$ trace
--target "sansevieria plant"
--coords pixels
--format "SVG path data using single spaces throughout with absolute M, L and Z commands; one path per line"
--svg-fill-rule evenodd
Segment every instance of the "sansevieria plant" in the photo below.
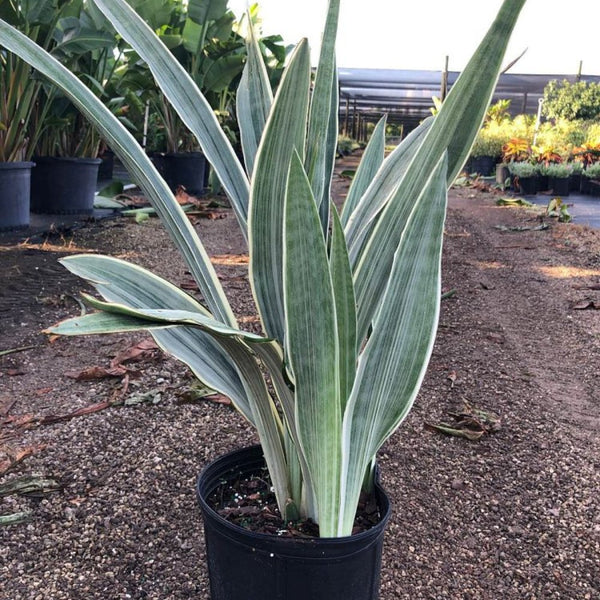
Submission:
M 245 166 L 240 163 L 204 97 L 177 62 L 125 0 L 93 0 L 149 66 L 159 86 L 201 146 L 223 184 L 249 246 L 249 276 L 264 336 L 240 330 L 203 245 L 169 190 L 135 140 L 91 92 L 43 50 L 0 20 L 0 45 L 26 60 L 64 91 L 99 130 L 152 202 L 202 291 L 204 305 L 165 280 L 137 266 L 112 257 L 92 255 L 71 256 L 61 261 L 69 270 L 92 283 L 103 300 L 85 296 L 95 311 L 63 322 L 50 329 L 53 334 L 72 335 L 148 330 L 165 351 L 185 362 L 206 385 L 228 396 L 258 433 L 282 515 L 287 519 L 306 516 L 318 522 L 321 537 L 350 536 L 361 489 L 371 485 L 375 454 L 408 414 L 422 381 L 433 346 L 439 314 L 441 254 L 448 188 L 460 170 L 482 123 L 497 80 L 508 39 L 525 0 L 505 0 L 490 29 L 436 116 L 427 120 L 384 160 L 384 122 L 375 128 L 340 215 L 331 203 L 330 188 L 338 129 L 338 99 L 334 50 L 340 0 L 330 0 L 317 72 L 313 83 L 307 40 L 298 43 L 274 97 L 255 40 L 249 35 L 249 55 L 237 97 Z M 276 394 L 270 396 L 264 374 L 268 373 Z

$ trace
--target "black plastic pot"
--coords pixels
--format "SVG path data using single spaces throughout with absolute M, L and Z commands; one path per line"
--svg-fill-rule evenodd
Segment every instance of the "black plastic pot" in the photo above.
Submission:
M 31 185 L 31 211 L 35 213 L 51 214 L 92 215 L 98 176 L 98 171 L 101 160 L 89 158 L 40 157 L 35 159 L 36 167 L 32 170 Z
M 166 154 L 163 156 L 164 164 L 164 175 L 169 187 L 175 192 L 179 187 L 183 187 L 188 194 L 202 194 L 205 187 L 205 180 L 206 160 L 204 154 L 200 152 L 190 152 L 188 153 L 178 153 Z
M 533 176 L 531 177 L 515 177 L 514 187 L 519 190 L 522 195 L 535 195 L 538 189 L 538 185 L 537 176 Z
M 476 157 L 471 157 L 468 164 L 468 173 L 477 173 L 483 176 L 489 176 L 495 174 L 496 163 L 497 163 L 496 157 L 492 156 L 480 156 Z
M 98 172 L 98 179 L 110 180 L 113 176 L 114 166 L 114 152 L 108 149 L 106 149 L 99 158 L 101 159 Z
M 587 195 L 596 196 L 600 195 L 600 185 L 598 181 L 588 178 L 590 177 L 583 176 L 581 186 L 581 193 Z
M 32 162 L 0 162 L 0 230 L 9 230 L 27 228 L 30 223 L 30 192 L 31 170 L 36 164 Z
M 382 519 L 375 527 L 353 536 L 340 538 L 294 538 L 254 533 L 226 521 L 208 505 L 206 499 L 224 481 L 259 473 L 265 464 L 261 448 L 256 446 L 225 455 L 207 466 L 198 477 L 197 494 L 204 521 L 208 565 L 212 600 L 374 600 L 378 598 L 379 578 L 384 532 L 391 511 L 388 497 L 380 486 L 376 484 L 376 496 Z
M 582 177 L 581 173 L 576 173 L 569 176 L 569 187 L 571 192 L 579 193 L 581 191 L 582 181 L 583 177 Z
M 554 195 L 561 196 L 568 196 L 570 192 L 570 181 L 568 176 L 566 177 L 551 177 L 550 180 L 549 185 Z

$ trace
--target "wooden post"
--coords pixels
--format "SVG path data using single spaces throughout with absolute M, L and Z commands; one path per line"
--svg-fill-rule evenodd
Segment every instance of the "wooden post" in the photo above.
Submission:
M 523 95 L 522 114 L 525 114 L 526 112 L 527 107 L 528 93 L 526 92 L 525 91 Z
M 345 115 L 343 129 L 343 133 L 346 137 L 348 134 L 349 117 L 350 109 L 350 104 L 349 97 L 346 98 L 345 111 Z
M 582 70 L 582 66 L 583 62 L 581 59 L 579 63 L 579 68 L 576 77 L 576 82 L 578 82 L 581 80 Z
M 449 56 L 445 56 L 445 65 L 444 69 L 442 73 L 440 91 L 440 100 L 442 103 L 445 99 L 447 94 L 448 80 L 448 76 Z

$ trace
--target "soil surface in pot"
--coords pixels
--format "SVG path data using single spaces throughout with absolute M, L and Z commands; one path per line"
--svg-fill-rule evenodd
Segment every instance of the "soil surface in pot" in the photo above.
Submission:
M 262 473 L 247 477 L 243 477 L 219 485 L 208 498 L 208 504 L 223 518 L 228 521 L 253 532 L 274 535 L 281 537 L 319 537 L 319 525 L 310 519 L 285 522 L 282 518 L 272 488 L 268 472 L 266 468 Z M 360 500 L 352 533 L 353 535 L 367 530 L 379 523 L 382 518 L 374 497 L 363 495 Z
M 439 331 L 424 385 L 406 422 L 379 453 L 382 482 L 394 505 L 385 537 L 380 600 L 582 600 L 600 598 L 600 266 L 600 232 L 575 224 L 560 224 L 542 217 L 543 208 L 498 207 L 494 192 L 468 187 L 451 190 L 443 260 L 443 300 Z M 0 485 L 38 477 L 26 496 L 13 493 L 0 497 L 0 515 L 20 515 L 21 524 L 0 527 L 0 598 L 14 600 L 207 600 L 208 584 L 201 519 L 194 491 L 197 475 L 207 462 L 229 451 L 257 443 L 253 432 L 224 397 L 203 394 L 185 367 L 162 354 L 145 335 L 50 339 L 40 331 L 60 319 L 79 314 L 81 282 L 56 262 L 58 258 L 79 251 L 110 253 L 150 268 L 196 295 L 191 279 L 160 224 L 154 218 L 140 224 L 121 218 L 91 223 L 70 232 L 57 231 L 41 244 L 0 236 L 0 351 L 19 350 L 0 356 Z M 244 329 L 260 331 L 246 275 L 248 264 L 245 244 L 231 211 L 220 208 L 220 219 L 196 218 L 195 224 Z M 353 155 L 338 164 L 334 190 L 341 203 L 349 182 L 338 174 L 357 165 Z M 443 424 L 456 435 L 442 433 Z

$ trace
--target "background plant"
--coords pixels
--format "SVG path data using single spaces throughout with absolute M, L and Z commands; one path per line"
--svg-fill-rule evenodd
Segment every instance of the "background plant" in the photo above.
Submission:
M 596 119 L 600 114 L 600 83 L 581 81 L 572 83 L 567 80 L 561 81 L 551 80 L 544 89 L 542 112 L 548 118 L 553 120 L 558 119 L 574 120 L 585 119 Z
M 30 159 L 33 152 L 31 125 L 42 82 L 39 78 L 35 77 L 30 66 L 14 54 L 3 51 L 0 54 L 0 161 L 17 161 Z M 45 49 L 52 49 L 55 44 L 53 34 L 56 23 L 69 0 L 4 0 L 0 5 L 0 18 L 18 29 Z
M 166 281 L 123 260 L 93 255 L 70 256 L 62 264 L 94 284 L 102 299 L 86 298 L 98 311 L 56 326 L 55 332 L 67 335 L 148 329 L 161 347 L 186 363 L 207 386 L 227 394 L 258 433 L 283 517 L 305 515 L 319 522 L 321 536 L 350 535 L 361 489 L 371 487 L 376 452 L 408 414 L 422 381 L 433 346 L 441 292 L 441 251 L 448 189 L 467 158 L 493 92 L 508 38 L 525 0 L 505 0 L 492 27 L 435 118 L 427 120 L 384 160 L 385 122 L 381 121 L 374 131 L 340 215 L 331 205 L 330 189 L 336 147 L 338 107 L 334 48 L 340 2 L 331 0 L 317 72 L 312 85 L 309 48 L 304 40 L 296 48 L 273 100 L 262 61 L 248 59 L 245 83 L 237 93 L 237 110 L 247 164 L 254 164 L 250 181 L 208 103 L 185 71 L 124 0 L 95 1 L 148 65 L 173 106 L 197 138 L 228 194 L 237 218 L 249 244 L 251 286 L 265 334 L 264 338 L 240 329 L 200 240 L 166 185 L 132 136 L 79 80 L 11 28 L 0 22 L 0 43 L 29 60 L 70 95 L 87 117 L 93 120 L 150 199 L 180 250 L 204 297 L 208 309 Z M 267 368 L 276 396 L 270 396 L 260 367 Z M 261 53 L 251 39 L 249 50 L 256 58 Z

